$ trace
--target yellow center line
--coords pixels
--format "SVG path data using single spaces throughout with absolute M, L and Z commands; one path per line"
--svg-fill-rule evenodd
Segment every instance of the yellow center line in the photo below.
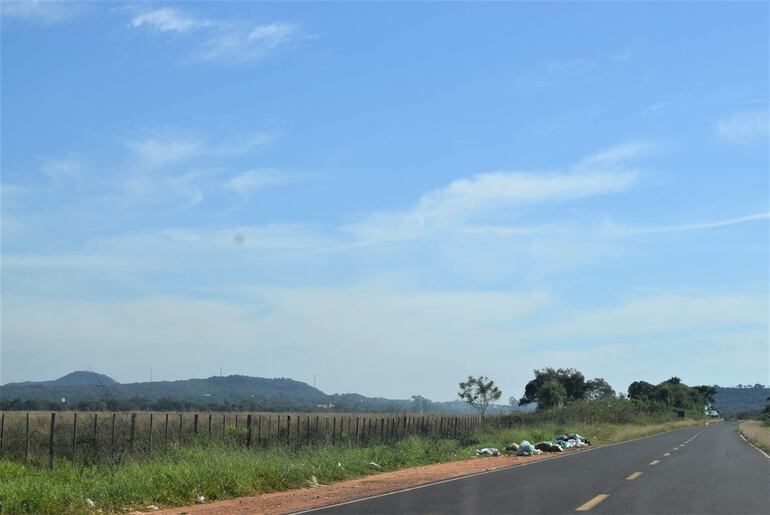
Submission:
M 674 449 L 673 447 L 673 451 L 675 451 L 679 450 L 679 447 L 675 447 Z
M 633 480 L 637 478 L 642 475 L 642 472 L 635 472 L 626 478 L 626 480 Z
M 648 465 L 655 465 L 659 463 L 659 460 L 654 460 Z
M 609 495 L 605 494 L 600 494 L 590 500 L 576 509 L 575 511 L 588 511 L 609 497 Z
M 664 456 L 670 456 L 670 453 L 664 453 Z

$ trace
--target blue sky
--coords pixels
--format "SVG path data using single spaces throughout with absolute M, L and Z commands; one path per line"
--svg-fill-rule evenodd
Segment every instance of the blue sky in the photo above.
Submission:
M 619 391 L 638 378 L 655 383 L 676 374 L 689 384 L 768 383 L 768 7 L 766 3 L 536 3 L 316 3 L 2 3 L 2 382 L 48 379 L 89 367 L 122 381 L 188 378 L 233 373 L 313 381 L 324 391 L 452 399 L 458 381 L 469 374 L 487 374 L 502 386 L 505 396 L 520 396 L 535 367 L 576 367 L 590 377 L 604 377 Z

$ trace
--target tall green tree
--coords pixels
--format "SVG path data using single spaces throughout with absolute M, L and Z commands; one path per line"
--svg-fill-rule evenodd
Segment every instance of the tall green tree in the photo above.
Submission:
M 555 381 L 563 386 L 567 396 L 567 401 L 581 400 L 585 398 L 586 388 L 586 383 L 584 375 L 575 369 L 560 369 L 547 368 L 540 370 L 534 370 L 535 378 L 526 384 L 524 394 L 519 401 L 519 405 L 524 405 L 536 402 L 539 402 L 539 395 L 542 388 L 548 381 Z
M 494 381 L 490 380 L 485 376 L 479 376 L 477 379 L 469 375 L 467 381 L 461 382 L 459 384 L 460 391 L 458 393 L 458 397 L 479 411 L 483 420 L 487 410 L 491 403 L 499 399 L 502 395 L 502 391 L 495 385 Z
M 586 382 L 585 392 L 585 399 L 595 401 L 604 401 L 615 397 L 615 390 L 602 378 L 596 378 Z
M 558 408 L 562 407 L 566 402 L 568 398 L 567 392 L 564 386 L 559 382 L 554 380 L 550 380 L 545 382 L 538 393 L 538 410 L 544 410 Z

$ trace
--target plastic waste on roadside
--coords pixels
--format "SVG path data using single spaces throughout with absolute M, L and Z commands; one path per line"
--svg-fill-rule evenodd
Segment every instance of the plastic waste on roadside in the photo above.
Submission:
M 516 451 L 519 449 L 519 445 L 517 443 L 514 442 L 509 444 L 505 447 L 506 452 L 507 451 Z
M 481 456 L 500 456 L 500 453 L 498 449 L 494 448 L 482 448 L 484 449 L 479 449 L 476 451 L 476 455 Z
M 535 449 L 533 445 L 529 441 L 523 440 L 519 445 L 517 452 L 517 456 L 527 456 L 532 455 Z

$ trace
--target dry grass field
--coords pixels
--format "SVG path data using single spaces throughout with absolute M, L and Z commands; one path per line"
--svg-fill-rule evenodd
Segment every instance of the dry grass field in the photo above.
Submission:
M 740 431 L 743 436 L 753 444 L 764 451 L 770 454 L 770 426 L 764 425 L 759 421 L 747 421 L 740 424 Z

